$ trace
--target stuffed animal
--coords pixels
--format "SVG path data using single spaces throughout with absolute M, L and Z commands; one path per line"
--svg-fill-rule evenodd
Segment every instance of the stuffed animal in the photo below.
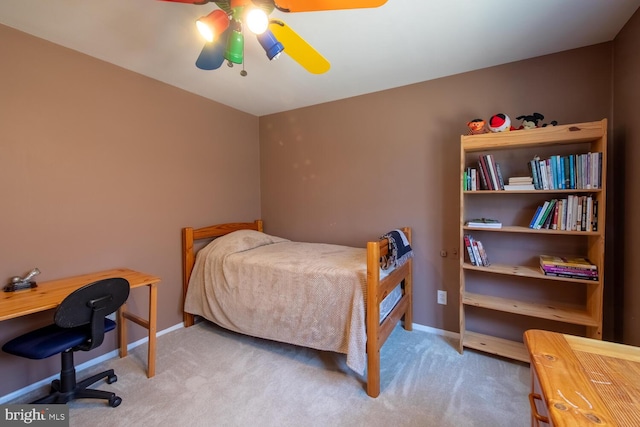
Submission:
M 481 119 L 476 119 L 472 120 L 466 124 L 469 128 L 469 132 L 468 135 L 471 135 L 488 133 L 489 131 L 485 126 L 485 121 Z
M 545 118 L 541 113 L 534 113 L 531 115 L 527 115 L 519 116 L 515 119 L 519 120 L 523 120 L 522 125 L 517 129 L 530 129 L 540 127 L 555 126 L 559 123 L 554 120 L 549 123 L 547 123 L 540 125 L 537 123 Z
M 522 125 L 517 129 L 530 129 L 537 128 L 539 121 L 544 119 L 544 116 L 539 113 L 535 112 L 531 115 L 523 115 L 516 118 L 518 120 L 522 120 Z
M 512 130 L 510 117 L 505 114 L 501 113 L 494 115 L 490 118 L 489 123 L 489 130 L 494 133 L 508 131 Z

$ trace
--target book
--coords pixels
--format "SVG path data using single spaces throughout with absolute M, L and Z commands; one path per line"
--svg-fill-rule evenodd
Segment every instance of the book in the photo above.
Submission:
M 576 231 L 577 231 L 577 226 L 578 216 L 577 218 L 579 200 L 580 196 L 576 195 L 573 198 L 572 209 L 572 213 L 573 219 L 571 225 L 571 230 Z
M 599 280 L 599 276 L 590 276 L 577 274 L 565 273 L 548 272 L 543 270 L 543 274 L 547 276 L 563 277 L 568 278 L 597 281 Z
M 575 160 L 576 156 L 574 155 L 570 155 L 569 158 L 569 167 L 570 187 L 568 188 L 575 189 L 576 189 L 576 183 L 575 164 Z
M 467 221 L 466 224 L 468 227 L 483 228 L 502 228 L 502 223 L 496 219 L 482 218 L 477 219 L 472 219 Z
M 597 266 L 592 263 L 585 257 L 565 257 L 545 255 L 540 255 L 539 257 L 541 266 L 544 267 L 548 266 L 555 267 L 561 266 L 568 267 L 573 267 L 581 269 L 586 269 L 597 270 Z
M 542 207 L 543 206 L 539 205 L 536 210 L 533 216 L 529 225 L 529 228 L 534 228 L 534 227 L 536 220 L 542 209 Z
M 545 219 L 540 228 L 543 229 L 550 229 L 551 227 L 551 223 L 553 219 L 555 210 L 556 208 L 557 201 L 558 200 L 554 199 L 550 202 L 550 206 L 547 214 Z
M 504 190 L 504 182 L 500 167 L 501 166 L 497 163 L 495 163 L 496 170 L 497 174 L 499 188 L 497 189 Z
M 478 190 L 477 171 L 475 168 L 471 168 L 470 173 L 471 171 L 471 191 L 476 191 Z
M 539 182 L 539 174 L 537 162 L 536 158 L 535 158 L 531 160 L 530 160 L 527 165 L 532 177 L 532 181 L 534 185 L 535 189 L 541 189 L 541 186 Z
M 603 154 L 602 152 L 598 152 L 594 154 L 598 155 L 597 156 L 596 160 L 595 175 L 595 183 L 593 188 L 602 188 L 602 158 Z
M 508 182 L 508 184 L 512 185 L 521 184 L 532 184 L 533 182 L 533 178 L 529 176 L 523 176 L 519 177 L 509 177 Z
M 495 166 L 495 161 L 492 155 L 490 154 L 489 154 L 485 156 L 488 166 L 489 171 L 490 173 L 492 185 L 492 190 L 500 190 L 500 186 L 498 182 L 498 179 L 497 170 Z
M 565 189 L 564 168 L 564 163 L 561 155 L 560 157 L 559 155 L 555 157 L 556 162 L 557 174 L 557 184 L 556 188 L 559 189 Z
M 550 227 L 548 228 L 555 229 L 559 229 L 558 225 L 558 221 L 560 216 L 559 209 L 560 211 L 560 204 L 561 200 L 558 200 L 554 206 L 553 217 L 550 223 Z
M 474 241 L 477 245 L 481 260 L 483 266 L 489 266 L 490 264 L 488 257 L 481 241 L 477 240 Z
M 470 235 L 465 234 L 464 237 L 464 243 L 467 250 L 469 256 L 469 260 L 472 265 L 477 265 L 471 244 Z
M 573 200 L 574 196 L 570 194 L 567 198 L 567 205 L 566 209 L 567 213 L 565 220 L 565 230 L 570 231 L 572 230 L 571 226 L 573 223 Z
M 544 211 L 541 215 L 534 228 L 539 229 L 541 229 L 550 213 L 552 209 L 556 202 L 556 199 L 553 199 L 544 203 L 547 205 L 545 206 Z
M 479 163 L 483 172 L 487 185 L 486 190 L 494 190 L 493 182 L 491 177 L 488 160 L 485 155 L 481 155 L 480 157 L 479 155 Z
M 504 186 L 504 190 L 508 191 L 527 190 L 535 190 L 535 186 L 532 184 L 505 184 Z
M 591 232 L 592 230 L 592 217 L 593 211 L 592 213 L 593 205 L 593 200 L 592 196 L 587 196 L 586 199 L 586 208 L 585 223 L 586 227 L 585 231 Z
M 558 220 L 557 229 L 561 230 L 565 230 L 566 228 L 566 199 L 561 199 L 560 201 L 559 199 Z
M 532 227 L 530 228 L 537 228 L 538 223 L 542 222 L 541 221 L 541 219 L 549 205 L 550 202 L 549 201 L 545 201 L 541 208 L 541 209 L 537 214 L 534 222 Z
M 542 189 L 546 190 L 550 189 L 547 176 L 547 170 L 546 163 L 543 159 L 539 161 L 539 166 L 542 185 Z
M 589 269 L 582 269 L 574 267 L 552 266 L 540 266 L 541 270 L 546 273 L 559 273 L 576 275 L 594 277 L 598 277 L 598 271 Z
M 478 247 L 477 242 L 472 238 L 474 237 L 470 236 L 469 237 L 471 243 L 471 247 L 473 251 L 474 257 L 476 261 L 476 265 L 479 266 L 483 266 L 482 258 L 481 258 Z
M 484 190 L 488 190 L 490 189 L 487 181 L 487 177 L 485 168 L 480 160 L 478 162 L 478 174 L 480 177 L 480 184 L 481 182 L 480 188 Z
M 556 156 L 553 156 L 546 160 L 547 164 L 547 170 L 549 174 L 549 182 L 550 189 L 558 189 L 557 184 L 558 186 L 557 177 L 557 163 L 555 157 Z
M 570 156 L 564 156 L 562 157 L 563 163 L 564 185 L 565 190 L 566 189 L 571 189 L 570 168 Z
M 557 189 L 557 168 L 556 163 L 555 156 L 551 156 L 544 162 L 546 162 L 548 174 L 549 184 L 549 188 L 552 189 Z

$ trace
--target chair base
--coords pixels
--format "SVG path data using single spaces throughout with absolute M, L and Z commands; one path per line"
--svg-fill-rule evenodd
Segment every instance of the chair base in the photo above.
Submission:
M 79 382 L 70 390 L 64 391 L 65 388 L 58 378 L 51 383 L 51 390 L 50 394 L 32 402 L 32 404 L 65 404 L 74 399 L 82 399 L 86 398 L 93 399 L 106 399 L 111 407 L 118 407 L 123 400 L 113 392 L 91 389 L 87 388 L 91 385 L 102 379 L 106 379 L 107 383 L 111 384 L 117 381 L 113 368 L 90 377 Z

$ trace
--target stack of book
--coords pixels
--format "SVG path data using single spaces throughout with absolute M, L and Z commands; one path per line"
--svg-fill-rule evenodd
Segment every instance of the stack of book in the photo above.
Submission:
M 590 262 L 587 258 L 581 257 L 561 257 L 546 255 L 540 255 L 540 267 L 542 272 L 546 275 L 551 276 L 564 277 L 595 281 L 599 280 L 597 266 Z
M 479 156 L 478 163 L 478 168 L 479 188 L 486 190 L 504 190 L 504 183 L 499 164 L 495 160 L 494 156 L 490 154 Z
M 477 219 L 472 219 L 466 222 L 467 227 L 482 228 L 502 228 L 502 224 L 499 220 L 495 219 L 485 218 L 481 218 Z
M 469 234 L 464 234 L 464 243 L 468 253 L 469 257 L 470 263 L 475 266 L 489 266 L 490 264 L 488 257 L 484 248 L 481 242 L 475 239 Z
M 533 182 L 533 178 L 529 176 L 524 176 L 520 177 L 510 177 L 507 184 L 503 186 L 506 191 L 525 190 L 534 190 L 535 188 Z
M 540 228 L 568 231 L 583 231 L 594 232 L 598 230 L 598 202 L 590 195 L 570 195 L 565 199 L 554 199 L 544 202 L 544 204 L 538 207 L 530 222 L 529 227 L 535 229 L 542 229 Z
M 537 156 L 528 163 L 528 166 L 533 178 L 533 183 L 536 189 L 552 190 L 557 189 L 596 189 L 601 188 L 602 182 L 602 152 L 588 152 L 588 153 L 563 156 L 556 155 L 551 156 L 547 159 L 541 159 Z

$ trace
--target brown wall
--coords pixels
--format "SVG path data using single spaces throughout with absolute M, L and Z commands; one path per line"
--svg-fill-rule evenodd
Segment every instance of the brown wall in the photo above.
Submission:
M 615 260 L 619 263 L 616 270 L 623 272 L 612 285 L 615 290 L 616 308 L 622 308 L 616 317 L 620 324 L 616 338 L 632 345 L 640 346 L 640 328 L 638 328 L 640 319 L 640 267 L 637 260 L 639 251 L 637 243 L 640 239 L 640 201 L 638 197 L 638 188 L 640 188 L 640 176 L 636 169 L 640 160 L 640 129 L 638 115 L 640 108 L 640 58 L 637 54 L 640 50 L 640 9 L 634 15 L 615 39 L 613 92 L 614 96 L 614 133 L 616 156 L 615 165 L 618 200 L 615 207 L 617 215 L 614 220 L 617 226 L 618 247 L 623 250 Z
M 458 250 L 460 165 L 459 154 L 460 135 L 467 132 L 466 122 L 477 117 L 488 119 L 492 114 L 503 112 L 511 116 L 516 126 L 520 124 L 514 117 L 540 111 L 547 122 L 553 120 L 564 123 L 593 121 L 611 117 L 612 42 L 542 57 L 287 112 L 260 117 L 262 215 L 268 232 L 295 239 L 337 242 L 360 246 L 392 228 L 408 225 L 414 229 L 414 320 L 417 324 L 458 332 L 459 261 L 453 252 Z M 436 289 L 448 290 L 448 306 L 436 303 Z M 441 250 L 447 251 L 448 257 L 440 257 Z
M 183 226 L 202 226 L 217 222 L 254 219 L 260 216 L 258 118 L 109 64 L 0 25 L 0 199 L 0 277 L 2 287 L 11 276 L 24 274 L 36 266 L 43 272 L 37 279 L 41 281 L 123 266 L 160 275 L 158 330 L 166 329 L 181 322 L 181 288 L 180 233 Z M 0 396 L 53 374 L 59 370 L 59 357 L 45 361 L 29 361 L 0 352 Z M 50 323 L 52 313 L 0 322 L 0 343 L 40 324 Z M 133 292 L 130 307 L 140 315 L 145 315 L 147 290 L 140 289 Z M 110 334 L 108 344 L 76 358 L 78 362 L 115 349 L 114 334 Z M 144 337 L 144 330 L 133 325 L 131 340 Z
M 414 227 L 415 269 L 415 323 L 458 332 L 458 261 L 453 252 L 457 249 L 459 189 L 459 137 L 469 119 L 504 112 L 514 117 L 539 111 L 549 120 L 567 123 L 612 118 L 612 81 L 616 87 L 615 145 L 611 162 L 627 157 L 627 169 L 639 155 L 633 143 L 640 139 L 631 126 L 638 101 L 638 60 L 632 56 L 638 47 L 638 13 L 617 41 L 288 112 L 257 118 L 0 25 L 1 86 L 0 109 L 0 237 L 0 280 L 39 267 L 45 280 L 123 265 L 161 275 L 159 330 L 180 323 L 180 227 L 263 217 L 267 232 L 296 239 L 360 245 L 392 228 L 405 225 Z M 0 396 L 55 373 L 59 362 L 26 361 L 0 353 Z M 50 313 L 0 323 L 0 342 L 49 321 Z M 640 341 L 630 330 L 640 298 L 629 284 L 625 290 L 625 337 L 638 345 Z M 130 306 L 144 314 L 146 296 L 141 289 L 133 295 Z M 631 204 L 625 224 L 632 235 L 640 233 Z M 436 288 L 450 291 L 447 307 L 435 303 Z M 78 362 L 116 348 L 113 339 Z M 608 233 L 608 249 L 615 249 L 619 232 Z M 629 181 L 624 192 L 626 200 L 633 200 L 628 188 L 637 188 Z M 625 275 L 636 280 L 632 266 L 627 263 Z M 134 327 L 133 341 L 145 336 Z M 619 137 L 625 133 L 627 144 L 623 147 Z M 626 254 L 634 252 L 627 238 Z M 608 301 L 610 318 L 615 304 Z M 615 79 L 612 72 L 615 45 Z

